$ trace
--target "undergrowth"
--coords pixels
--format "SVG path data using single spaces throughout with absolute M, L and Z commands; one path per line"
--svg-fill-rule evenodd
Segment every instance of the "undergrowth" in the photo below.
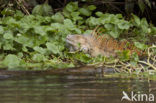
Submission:
M 80 8 L 77 2 L 72 2 L 68 4 L 63 10 L 56 13 L 48 13 L 53 11 L 51 9 L 48 5 L 38 5 L 33 11 L 31 15 L 25 15 L 20 11 L 16 10 L 13 14 L 6 15 L 8 13 L 3 11 L 3 16 L 0 20 L 0 68 L 7 68 L 10 70 L 20 69 L 21 70 L 26 70 L 30 69 L 37 70 L 45 70 L 49 68 L 65 68 L 74 67 L 82 65 L 94 65 L 100 63 L 114 63 L 116 60 L 116 58 L 108 58 L 99 56 L 94 58 L 87 54 L 80 52 L 70 53 L 68 49 L 65 44 L 66 44 L 65 40 L 67 35 L 72 34 L 90 34 L 94 28 L 98 25 L 102 25 L 104 33 L 109 35 L 116 39 L 123 39 L 127 37 L 132 40 L 137 48 L 144 50 L 148 50 L 149 46 L 146 44 L 150 42 L 150 37 L 156 37 L 156 28 L 151 24 L 149 24 L 145 18 L 140 18 L 132 14 L 131 20 L 127 20 L 120 14 L 115 14 L 103 13 L 99 11 L 96 11 L 96 6 L 92 5 L 85 5 Z M 136 54 L 130 57 L 124 52 L 121 58 L 119 58 L 121 64 L 127 62 L 134 66 L 134 67 L 138 67 L 140 59 Z M 156 48 L 152 48 L 152 55 L 156 56 Z M 47 13 L 46 10 L 42 11 L 43 7 L 45 10 L 45 7 L 49 8 Z M 127 63 L 122 65 L 128 65 Z

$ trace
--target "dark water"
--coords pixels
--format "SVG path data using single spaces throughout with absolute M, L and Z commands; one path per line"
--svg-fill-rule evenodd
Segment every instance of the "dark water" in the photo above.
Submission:
M 29 75 L 27 76 L 13 77 L 5 79 L 1 79 L 0 82 L 0 103 L 121 103 L 121 97 L 123 96 L 122 91 L 124 91 L 128 93 L 128 94 L 132 91 L 138 92 L 139 90 L 141 93 L 145 93 L 147 94 L 152 93 L 156 96 L 156 81 L 148 80 L 148 79 L 117 77 L 112 77 L 90 76 L 75 76 L 69 75 L 63 76 L 41 75 Z M 125 99 L 124 102 L 122 100 L 122 103 L 128 103 Z M 145 102 L 140 102 L 143 103 Z

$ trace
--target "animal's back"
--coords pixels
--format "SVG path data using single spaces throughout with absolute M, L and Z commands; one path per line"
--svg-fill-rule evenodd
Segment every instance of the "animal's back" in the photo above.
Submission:
M 67 41 L 70 45 L 74 46 L 78 46 L 75 44 L 80 44 L 81 48 L 80 50 L 84 51 L 92 56 L 96 56 L 100 55 L 108 57 L 113 56 L 113 57 L 117 56 L 118 52 L 123 52 L 124 50 L 128 50 L 130 53 L 131 54 L 135 52 L 140 56 L 144 53 L 143 52 L 134 46 L 133 43 L 130 42 L 125 40 L 126 41 L 118 41 L 111 37 L 107 35 L 99 35 L 96 33 L 91 34 L 93 35 L 72 35 L 67 37 Z M 77 51 L 78 47 L 77 47 L 73 47 L 76 48 Z M 70 42 L 68 41 L 72 41 L 72 43 Z

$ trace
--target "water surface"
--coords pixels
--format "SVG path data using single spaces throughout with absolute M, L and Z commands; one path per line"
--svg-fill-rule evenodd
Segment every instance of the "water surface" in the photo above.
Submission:
M 0 103 L 121 103 L 121 97 L 123 96 L 122 91 L 129 93 L 132 91 L 136 91 L 136 92 L 140 91 L 142 93 L 148 93 L 146 94 L 152 93 L 156 95 L 155 86 L 156 88 L 156 81 L 151 81 L 147 79 L 133 78 L 118 77 L 98 76 L 80 76 L 66 75 L 62 76 L 58 75 L 26 75 L 28 76 L 9 77 L 11 78 L 1 79 L 0 82 Z

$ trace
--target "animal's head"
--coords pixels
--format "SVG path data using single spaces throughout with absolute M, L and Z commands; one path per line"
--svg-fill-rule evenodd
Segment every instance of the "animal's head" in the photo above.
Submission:
M 90 43 L 89 45 L 88 38 L 86 36 L 82 35 L 69 35 L 66 37 L 66 41 L 67 45 L 70 49 L 70 51 L 84 51 L 82 52 L 88 53 L 90 48 Z

